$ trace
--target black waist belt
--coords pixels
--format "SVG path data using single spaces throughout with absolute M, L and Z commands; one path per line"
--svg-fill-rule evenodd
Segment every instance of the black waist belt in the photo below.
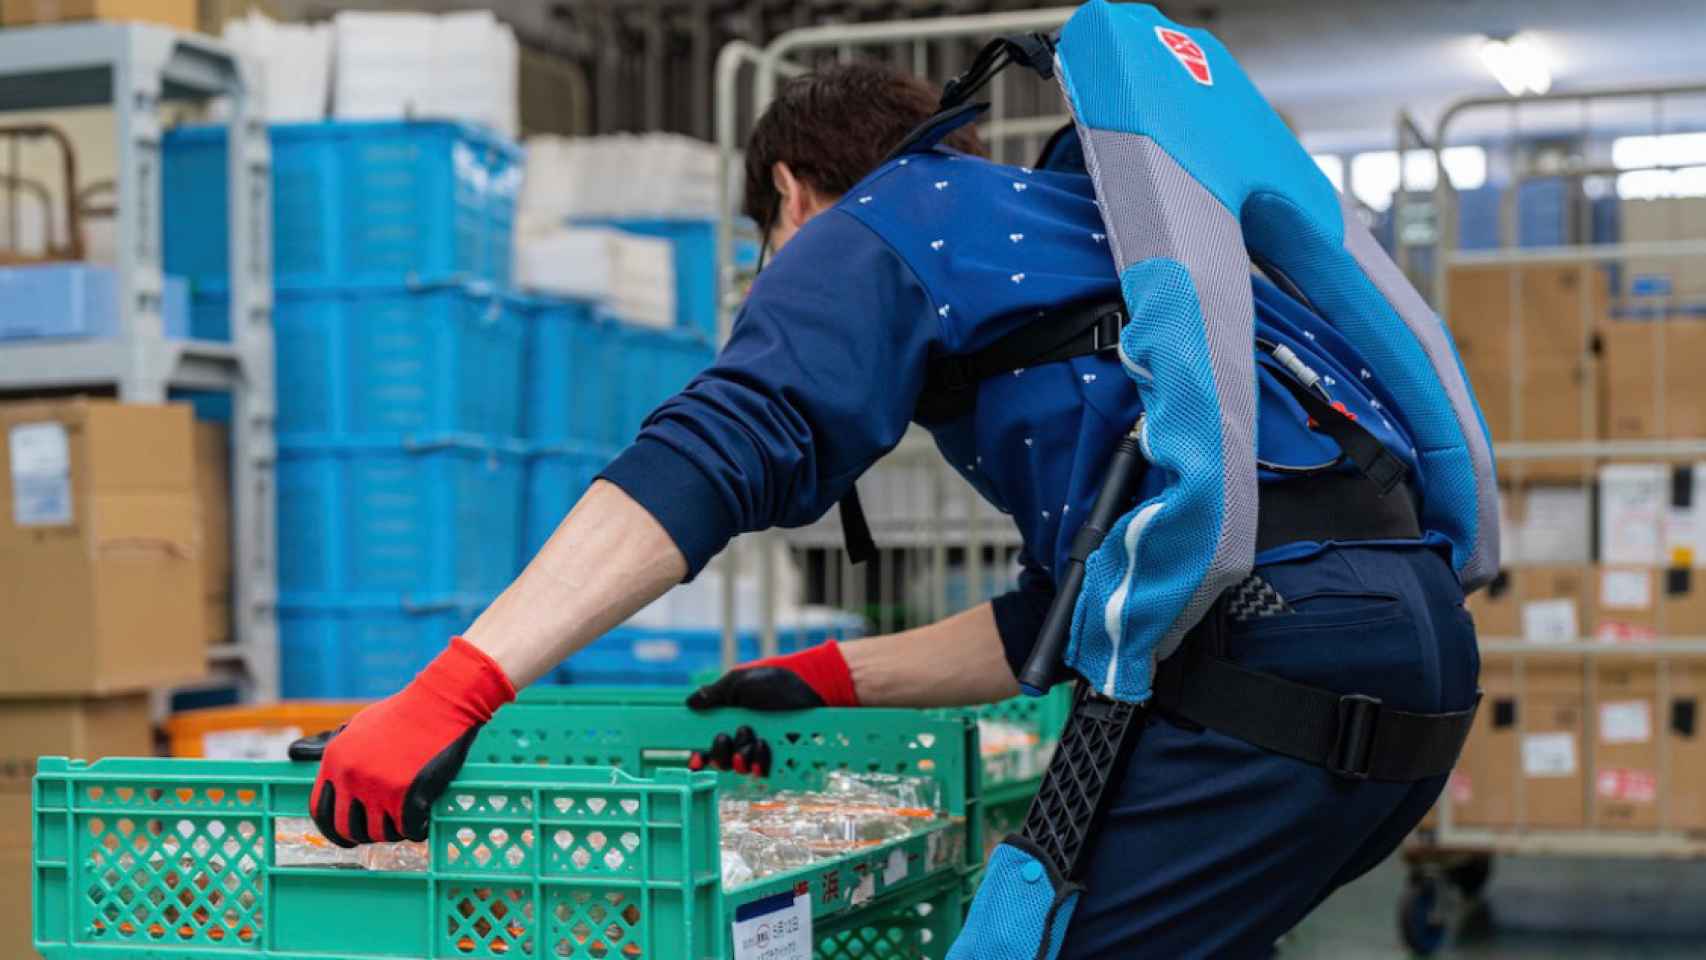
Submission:
M 1325 472 L 1304 477 L 1263 483 L 1258 490 L 1257 552 L 1299 541 L 1340 542 L 1420 539 L 1421 533 L 1413 488 L 1403 480 L 1384 493 L 1359 472 Z
M 1185 646 L 1158 667 L 1154 688 L 1154 705 L 1165 713 L 1282 755 L 1316 765 L 1346 779 L 1409 782 L 1445 775 L 1453 768 L 1469 733 L 1479 702 L 1462 711 L 1426 714 L 1398 710 L 1373 697 L 1357 694 L 1343 695 L 1254 670 L 1213 655 L 1188 639 Z

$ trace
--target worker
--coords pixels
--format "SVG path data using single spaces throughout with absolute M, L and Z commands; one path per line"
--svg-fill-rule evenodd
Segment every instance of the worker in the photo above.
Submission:
M 788 80 L 757 122 L 747 147 L 744 203 L 771 251 L 715 363 L 648 417 L 637 438 L 607 466 L 519 578 L 404 690 L 363 710 L 326 745 L 310 805 L 318 826 L 338 844 L 424 837 L 433 803 L 455 776 L 481 726 L 520 689 L 705 565 L 738 533 L 813 522 L 853 492 L 855 480 L 919 421 L 955 470 L 1017 526 L 1024 543 L 1018 589 L 937 623 L 900 633 L 820 646 L 740 667 L 691 695 L 694 709 L 969 705 L 1012 697 L 1067 569 L 1083 569 L 1069 646 L 1054 668 L 1084 678 L 1079 703 L 1149 704 L 1126 739 L 1080 856 L 1064 864 L 1028 829 L 999 848 L 953 957 L 1258 957 L 1327 895 L 1385 858 L 1435 801 L 1477 702 L 1477 643 L 1463 597 L 1498 560 L 1486 438 L 1437 318 L 1413 330 L 1374 326 L 1393 311 L 1320 284 L 1281 248 L 1310 252 L 1307 230 L 1251 237 L 1267 277 L 1239 244 L 1216 264 L 1242 292 L 1215 292 L 1246 317 L 1241 338 L 1201 348 L 1203 307 L 1174 278 L 1151 297 L 1122 218 L 1153 216 L 1162 241 L 1191 241 L 1163 205 L 1139 205 L 1110 217 L 1101 187 L 1121 149 L 1086 105 L 1034 168 L 985 160 L 964 108 L 941 111 L 931 86 L 885 68 L 853 63 Z M 1091 2 L 1078 15 L 1115 38 L 1112 53 L 1153 70 L 1153 96 L 1195 96 L 1205 70 L 1229 97 L 1248 85 L 1212 37 L 1172 26 L 1147 6 Z M 1125 443 L 1148 463 L 1105 538 L 1079 535 L 1105 489 L 1110 458 Z M 1205 412 L 1168 392 L 1173 379 L 1223 388 L 1243 371 L 1248 400 Z M 1098 49 L 1067 26 L 1057 63 L 1076 73 Z M 1297 170 L 1288 134 L 1271 152 L 1223 160 Z M 762 746 L 750 738 L 714 760 L 764 770 Z M 1216 501 L 1191 500 L 1201 475 L 1214 477 Z M 1197 317 L 1196 332 L 1167 328 L 1169 316 Z M 1247 131 L 1213 131 L 1228 152 Z M 1159 52 L 1120 52 L 1124 42 L 1155 44 Z M 1238 692 L 1217 699 L 1199 677 Z M 1392 274 L 1364 267 L 1385 290 Z

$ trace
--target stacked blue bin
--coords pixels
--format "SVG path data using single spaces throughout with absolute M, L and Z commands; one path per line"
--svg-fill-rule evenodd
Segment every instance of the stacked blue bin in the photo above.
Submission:
M 398 122 L 288 124 L 272 128 L 277 428 L 281 686 L 286 697 L 370 697 L 388 694 L 412 677 L 519 569 L 526 479 L 523 402 L 527 322 L 518 301 L 505 293 L 521 154 L 515 145 L 480 129 L 450 122 Z M 214 128 L 173 130 L 164 143 L 166 269 L 191 281 L 193 335 L 229 340 L 224 131 Z

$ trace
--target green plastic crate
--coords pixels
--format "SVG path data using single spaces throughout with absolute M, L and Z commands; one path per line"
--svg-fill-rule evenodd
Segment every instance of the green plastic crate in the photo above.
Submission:
M 302 816 L 313 781 L 312 766 L 286 763 L 108 759 L 91 764 L 43 757 L 34 784 L 33 937 L 48 960 L 191 960 L 219 957 L 261 957 L 270 960 L 489 957 L 649 960 L 723 960 L 731 955 L 730 922 L 737 905 L 779 893 L 811 896 L 818 960 L 894 956 L 940 957 L 957 930 L 961 870 L 952 826 L 762 880 L 725 896 L 721 889 L 714 776 L 671 769 L 643 779 L 610 769 L 469 764 L 433 811 L 428 872 L 390 873 L 274 865 L 274 820 Z
M 716 735 L 748 725 L 771 744 L 773 759 L 767 782 L 780 789 L 820 788 L 824 772 L 841 769 L 932 776 L 941 784 L 945 811 L 966 823 L 965 866 L 974 868 L 982 861 L 981 778 L 975 721 L 965 711 L 941 712 L 880 708 L 833 708 L 788 712 L 725 710 L 693 712 L 673 700 L 667 705 L 618 699 L 612 691 L 609 702 L 581 703 L 575 697 L 576 686 L 529 693 L 499 711 L 476 739 L 468 757 L 477 762 L 614 767 L 641 776 L 685 766 L 692 751 L 707 749 Z M 744 775 L 727 773 L 725 783 L 745 782 Z

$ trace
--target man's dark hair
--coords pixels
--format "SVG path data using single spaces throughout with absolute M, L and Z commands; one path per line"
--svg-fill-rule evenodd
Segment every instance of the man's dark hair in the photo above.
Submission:
M 851 61 L 787 80 L 755 125 L 746 149 L 743 211 L 764 229 L 771 227 L 781 199 L 771 177 L 775 163 L 785 162 L 799 180 L 827 198 L 839 197 L 878 166 L 906 135 L 936 112 L 940 91 L 923 79 L 877 63 Z M 943 144 L 963 152 L 984 155 L 983 144 L 970 124 L 946 137 Z

